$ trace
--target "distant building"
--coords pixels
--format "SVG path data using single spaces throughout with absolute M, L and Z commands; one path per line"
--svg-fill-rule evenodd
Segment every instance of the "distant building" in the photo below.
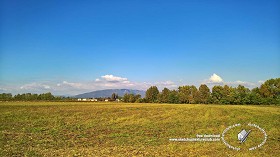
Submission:
M 94 98 L 88 100 L 91 101 L 97 102 L 98 100 Z
M 97 102 L 98 100 L 99 99 L 92 98 L 86 99 L 88 98 L 79 98 L 76 100 L 81 101 L 90 101 Z
M 105 98 L 105 102 L 108 102 L 110 100 L 106 99 Z

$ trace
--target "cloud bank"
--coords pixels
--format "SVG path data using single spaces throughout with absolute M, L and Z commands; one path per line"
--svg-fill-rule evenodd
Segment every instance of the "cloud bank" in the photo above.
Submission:
M 50 82 L 34 82 L 26 84 L 19 86 L 13 85 L 15 86 L 0 86 L 0 92 L 6 92 L 6 93 L 10 92 L 14 94 L 21 93 L 40 93 L 51 92 L 56 95 L 74 95 L 97 90 L 110 89 L 130 89 L 147 90 L 151 86 L 157 86 L 160 91 L 165 87 L 172 89 L 176 89 L 182 85 L 192 85 L 185 82 L 179 81 L 176 83 L 170 80 L 153 82 L 142 82 L 130 81 L 127 77 L 115 76 L 111 74 L 107 74 L 97 78 L 93 80 L 89 81 L 74 82 L 65 80 L 61 81 L 54 82 L 48 81 Z M 235 87 L 239 85 L 242 85 L 246 87 L 251 89 L 255 87 L 259 86 L 265 81 L 259 81 L 255 83 L 251 82 L 236 80 L 238 81 L 225 81 L 222 77 L 215 73 L 213 73 L 209 78 L 197 83 L 198 87 L 201 84 L 206 84 L 210 88 L 216 85 L 223 85 L 227 84 L 227 85 Z
M 210 87 L 213 87 L 215 85 L 227 85 L 235 87 L 239 85 L 242 85 L 248 88 L 252 88 L 260 86 L 260 85 L 265 82 L 263 81 L 259 81 L 256 83 L 244 81 L 236 80 L 238 81 L 224 81 L 220 76 L 215 73 L 213 73 L 208 79 L 202 82 L 202 84 L 206 84 Z
M 16 86 L 9 88 L 12 90 L 5 90 L 5 92 L 11 92 L 15 94 L 18 93 L 39 93 L 52 92 L 53 94 L 60 95 L 73 95 L 80 94 L 85 92 L 89 92 L 97 90 L 110 89 L 126 89 L 124 88 L 131 89 L 146 90 L 151 86 L 157 86 L 160 90 L 164 88 L 165 87 L 172 89 L 179 87 L 173 82 L 169 80 L 165 81 L 155 82 L 137 82 L 128 80 L 128 78 L 117 76 L 115 76 L 111 74 L 107 74 L 99 77 L 91 81 L 77 82 L 73 82 L 65 80 L 56 82 L 57 83 L 51 82 L 34 82 L 26 84 L 23 85 L 18 87 Z M 2 88 L 1 86 L 0 89 Z

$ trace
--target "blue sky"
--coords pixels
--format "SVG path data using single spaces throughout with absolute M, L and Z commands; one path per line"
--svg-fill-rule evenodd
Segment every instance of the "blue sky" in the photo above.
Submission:
M 76 94 L 83 92 L 101 89 L 116 88 L 124 88 L 145 89 L 151 85 L 162 87 L 176 88 L 180 85 L 198 85 L 202 83 L 227 83 L 231 85 L 243 84 L 251 88 L 259 85 L 262 81 L 280 76 L 280 1 L 276 0 L 210 0 L 161 0 L 147 1 L 143 0 L 99 1 L 47 1 L 29 0 L 25 1 L 17 0 L 1 0 L 0 7 L 0 92 L 10 92 L 14 93 L 51 91 L 55 94 Z M 217 75 L 223 81 L 210 80 Z

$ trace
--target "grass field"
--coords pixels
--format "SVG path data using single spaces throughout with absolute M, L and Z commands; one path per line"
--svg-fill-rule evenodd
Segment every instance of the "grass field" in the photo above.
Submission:
M 0 156 L 276 156 L 280 154 L 280 106 L 266 106 L 200 105 L 148 104 L 99 103 L 74 102 L 0 102 Z M 258 125 L 265 130 L 268 136 L 266 143 L 261 147 L 253 151 L 245 149 L 238 151 L 230 149 L 221 141 L 211 142 L 181 142 L 169 141 L 170 138 L 195 138 L 197 134 L 221 134 L 227 127 L 238 123 L 242 124 L 244 128 L 251 129 L 245 124 L 253 123 Z M 238 143 L 235 131 L 242 129 L 237 127 L 229 131 L 226 139 L 230 141 L 232 145 L 239 146 L 243 148 L 247 148 L 255 144 L 254 142 L 260 143 L 263 137 L 261 133 L 252 128 L 252 133 L 243 145 Z M 255 138 L 249 138 L 254 135 Z

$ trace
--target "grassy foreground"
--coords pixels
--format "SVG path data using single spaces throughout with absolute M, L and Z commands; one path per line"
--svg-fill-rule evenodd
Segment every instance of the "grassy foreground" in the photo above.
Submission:
M 280 106 L 254 106 L 212 105 L 192 105 L 154 104 L 139 104 L 105 103 L 69 102 L 0 102 L 0 156 L 276 156 L 280 154 Z M 253 123 L 258 125 L 265 130 L 268 136 L 266 143 L 261 147 L 253 151 L 245 149 L 238 151 L 230 149 L 221 141 L 211 142 L 179 142 L 169 141 L 170 138 L 195 138 L 197 134 L 221 134 L 228 126 L 239 123 L 244 126 L 249 123 Z M 255 135 L 256 138 L 249 138 L 241 147 L 248 147 L 255 144 L 253 140 L 261 141 L 262 135 L 253 130 L 251 136 Z M 230 144 L 237 145 L 241 145 L 237 141 L 237 135 L 230 130 L 228 133 L 227 141 L 231 138 L 235 140 Z M 239 130 L 242 128 L 234 128 Z

